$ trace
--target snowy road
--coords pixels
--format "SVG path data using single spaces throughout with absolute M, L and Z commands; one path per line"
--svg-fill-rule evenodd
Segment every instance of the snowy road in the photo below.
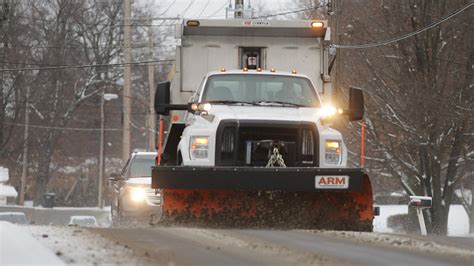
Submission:
M 92 231 L 117 244 L 127 246 L 137 254 L 144 254 L 155 263 L 161 264 L 184 265 L 284 265 L 292 264 L 305 265 L 325 265 L 329 264 L 352 265 L 471 265 L 474 258 L 474 239 L 464 239 L 460 241 L 450 240 L 457 245 L 450 245 L 448 241 L 432 241 L 432 239 L 421 239 L 415 240 L 411 238 L 376 234 L 336 233 L 305 231 L 255 230 L 225 230 L 175 227 L 157 227 L 155 228 L 125 228 L 93 229 Z M 369 241 L 386 237 L 387 242 L 375 241 Z

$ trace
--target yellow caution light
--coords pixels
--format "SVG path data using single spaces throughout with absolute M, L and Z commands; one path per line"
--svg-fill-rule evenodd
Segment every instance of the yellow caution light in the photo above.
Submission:
M 198 111 L 199 109 L 199 105 L 197 103 L 193 103 L 191 106 L 191 109 L 194 111 Z
M 275 70 L 276 69 L 272 68 L 271 67 L 270 72 L 275 72 Z
M 226 72 L 226 70 L 227 69 L 223 68 L 222 67 L 221 72 Z
M 245 72 L 249 71 L 248 70 L 247 66 L 246 68 L 245 66 L 242 70 Z
M 314 28 L 322 28 L 324 27 L 324 23 L 319 21 L 314 21 L 311 23 L 311 27 Z
M 340 154 L 341 152 L 341 146 L 339 141 L 327 140 L 326 140 L 325 144 L 326 148 L 326 152 L 328 152 L 328 151 L 333 153 Z
M 187 21 L 186 25 L 189 27 L 198 27 L 200 24 L 201 23 L 197 20 L 191 20 Z
M 261 68 L 257 68 L 257 72 L 261 72 L 263 70 Z
M 297 72 L 294 68 L 291 73 L 293 74 L 297 74 Z
M 208 138 L 206 137 L 197 137 L 194 139 L 194 143 L 192 144 L 199 145 L 208 145 Z
M 326 143 L 326 148 L 338 149 L 339 147 L 339 142 L 335 141 L 331 141 L 327 140 Z

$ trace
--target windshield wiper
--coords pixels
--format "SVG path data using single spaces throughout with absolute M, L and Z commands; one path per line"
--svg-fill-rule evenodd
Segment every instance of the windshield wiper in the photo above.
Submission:
M 254 102 L 259 105 L 264 104 L 269 104 L 269 105 L 273 104 L 277 104 L 283 106 L 287 106 L 302 107 L 306 107 L 308 106 L 294 103 L 279 101 L 257 101 L 259 102 Z
M 240 104 L 245 105 L 243 104 L 252 105 L 258 105 L 257 103 L 253 102 L 240 101 L 228 100 L 215 100 L 213 101 L 205 101 L 207 102 L 213 104 L 211 103 L 218 104 Z

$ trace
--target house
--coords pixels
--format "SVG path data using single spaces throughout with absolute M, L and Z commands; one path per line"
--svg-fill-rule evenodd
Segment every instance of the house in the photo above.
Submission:
M 9 178 L 9 174 L 8 169 L 0 166 L 0 206 L 5 205 L 11 205 L 15 204 L 18 196 L 16 189 L 12 186 L 5 184 L 8 182 Z

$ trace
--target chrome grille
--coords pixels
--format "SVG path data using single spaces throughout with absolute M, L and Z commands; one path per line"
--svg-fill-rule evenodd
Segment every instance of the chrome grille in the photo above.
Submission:
M 304 129 L 302 132 L 302 155 L 305 156 L 312 156 L 314 153 L 314 144 L 313 135 L 311 131 L 312 130 Z
M 225 153 L 232 153 L 234 150 L 234 129 L 232 128 L 226 128 L 224 131 L 222 141 L 222 146 L 221 151 Z

